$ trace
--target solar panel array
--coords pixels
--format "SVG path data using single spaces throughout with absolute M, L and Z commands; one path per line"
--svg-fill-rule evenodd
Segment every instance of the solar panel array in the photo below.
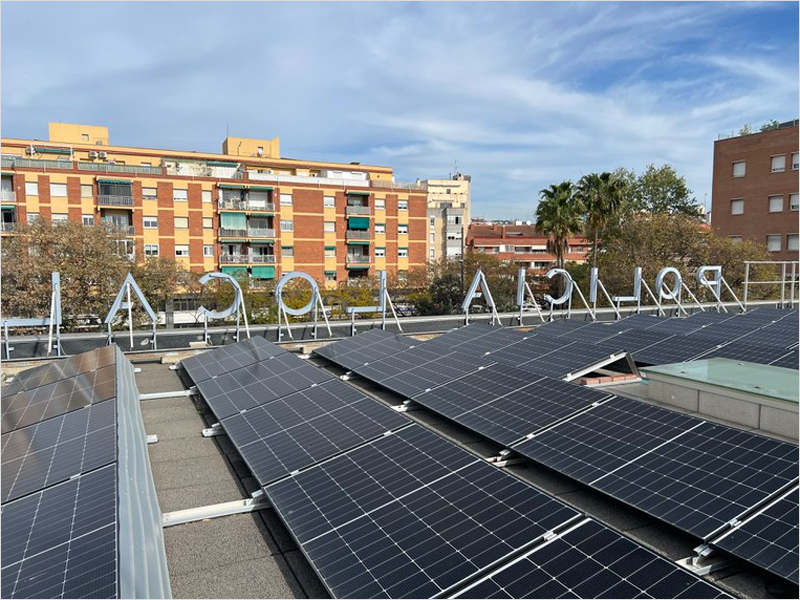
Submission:
M 547 533 L 561 530 L 582 517 L 580 513 L 364 395 L 348 385 L 329 377 L 328 381 L 312 385 L 221 418 L 221 422 L 327 589 L 336 597 L 428 597 L 452 593 L 544 540 Z M 526 390 L 530 383 L 542 382 L 543 389 L 565 391 L 566 382 L 542 379 L 524 371 L 516 371 L 516 381 L 508 383 L 514 369 L 499 365 L 479 370 L 489 376 L 488 384 L 473 375 L 481 363 L 470 340 L 459 331 L 457 343 L 464 351 L 444 354 L 453 363 L 442 363 L 426 344 L 398 354 L 384 359 L 390 378 L 409 371 L 417 375 L 412 386 L 446 383 L 461 376 L 461 383 L 496 396 L 487 405 L 506 411 L 505 401 L 523 407 L 527 402 L 511 396 L 518 384 Z M 530 430 L 530 423 L 559 420 L 558 400 L 519 426 L 522 433 Z M 607 395 L 574 386 L 580 406 Z M 203 360 L 205 366 L 225 360 L 225 347 Z M 696 585 L 708 586 L 710 597 L 721 592 L 693 575 L 686 574 Z M 234 404 L 245 386 L 227 392 Z M 365 345 L 373 345 L 380 335 L 364 336 Z M 187 372 L 198 371 L 189 361 Z M 520 336 L 504 336 L 511 343 Z M 233 368 L 234 373 L 254 365 Z M 612 538 L 624 538 L 608 530 Z
M 21 372 L 2 392 L 2 506 L 0 516 L 3 535 L 0 595 L 5 598 L 117 598 L 135 589 L 145 598 L 151 584 L 169 594 L 163 552 L 163 541 L 160 537 L 160 512 L 156 515 L 158 538 L 145 537 L 151 514 L 143 506 L 155 497 L 151 480 L 138 480 L 140 471 L 127 463 L 146 454 L 145 439 L 137 439 L 129 446 L 126 436 L 131 425 L 129 403 L 138 411 L 138 392 L 120 381 L 124 360 L 116 347 L 111 346 Z M 125 512 L 121 507 L 121 477 L 126 476 L 124 489 L 137 485 L 137 499 L 125 500 Z M 139 553 L 127 553 L 130 542 L 141 545 Z M 134 573 L 134 564 L 143 566 L 147 573 Z M 133 367 L 125 363 L 131 378 Z
M 315 350 L 315 353 L 347 369 L 352 369 L 375 360 L 380 359 L 413 346 L 414 342 L 408 338 L 388 331 L 377 328 L 323 347 Z

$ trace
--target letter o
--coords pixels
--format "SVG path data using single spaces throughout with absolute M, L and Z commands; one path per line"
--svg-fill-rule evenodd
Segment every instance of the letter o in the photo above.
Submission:
M 655 284 L 659 294 L 659 297 L 663 299 L 674 300 L 678 298 L 682 287 L 682 277 L 679 271 L 673 267 L 664 267 L 658 274 L 656 278 Z M 665 285 L 664 278 L 670 273 L 674 275 L 675 279 L 674 285 L 671 289 L 667 288 L 667 292 L 664 291 Z
M 295 316 L 300 316 L 309 313 L 316 303 L 319 293 L 318 287 L 316 282 L 312 277 L 305 273 L 301 272 L 291 272 L 283 275 L 276 287 L 275 291 L 276 299 L 281 309 L 286 313 Z M 295 309 L 287 306 L 283 301 L 282 296 L 283 286 L 293 279 L 303 279 L 309 282 L 312 288 L 312 293 L 311 298 L 307 304 L 301 308 Z
M 221 319 L 226 318 L 234 314 L 239 307 L 242 301 L 242 290 L 235 278 L 228 274 L 219 272 L 214 272 L 203 275 L 199 280 L 200 285 L 205 285 L 210 279 L 218 279 L 229 282 L 234 288 L 234 298 L 232 304 L 227 308 L 221 311 L 215 311 L 209 310 L 202 306 L 198 307 L 198 312 L 209 318 L 216 319 Z

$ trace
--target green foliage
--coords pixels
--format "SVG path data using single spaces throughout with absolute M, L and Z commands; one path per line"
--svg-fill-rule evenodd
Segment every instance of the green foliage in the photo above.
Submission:
M 760 132 L 764 132 L 778 129 L 780 124 L 777 120 L 773 119 L 761 125 L 759 129 Z
M 630 209 L 637 212 L 642 212 L 672 214 L 683 214 L 695 216 L 700 215 L 700 208 L 686 184 L 685 178 L 678 175 L 675 169 L 667 163 L 660 167 L 650 164 L 643 173 L 636 178 L 629 187 L 627 197 Z
M 753 133 L 752 125 L 748 124 L 744 124 L 737 134 L 740 136 L 749 135 Z
M 587 229 L 593 240 L 592 263 L 596 266 L 598 250 L 599 235 L 605 228 L 608 221 L 618 213 L 626 191 L 626 180 L 607 172 L 600 174 L 594 173 L 583 176 L 578 184 L 577 195 L 586 214 L 585 218 Z
M 556 257 L 557 265 L 563 269 L 564 258 L 568 245 L 568 238 L 580 233 L 583 227 L 582 220 L 585 210 L 580 198 L 576 196 L 573 184 L 569 181 L 564 181 L 559 184 L 553 184 L 548 188 L 540 191 L 541 199 L 537 207 L 536 222 L 536 227 L 548 237 L 548 248 Z
M 87 315 L 104 316 L 127 273 L 133 266 L 120 242 L 125 238 L 119 232 L 104 226 L 86 227 L 79 223 L 52 223 L 44 219 L 38 219 L 31 225 L 19 224 L 17 234 L 2 242 L 2 277 L 3 285 L 2 306 L 3 314 L 16 317 L 41 317 L 49 314 L 51 290 L 50 278 L 51 272 L 58 271 L 61 277 L 62 314 L 67 328 L 76 324 L 80 318 Z

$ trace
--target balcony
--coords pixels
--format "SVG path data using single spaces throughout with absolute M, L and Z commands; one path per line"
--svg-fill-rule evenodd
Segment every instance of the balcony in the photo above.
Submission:
M 247 238 L 247 230 L 243 229 L 235 229 L 219 228 L 218 233 L 219 237 L 243 238 Z
M 218 202 L 218 206 L 220 210 L 235 210 L 259 212 L 275 212 L 275 207 L 274 203 L 264 203 L 258 202 L 254 203 L 247 200 L 228 200 L 220 199 Z
M 275 264 L 275 255 L 269 255 L 227 254 L 220 255 L 220 264 Z
M 352 264 L 359 265 L 370 264 L 370 255 L 347 255 L 346 259 L 347 265 Z
M 273 229 L 252 228 L 248 229 L 233 229 L 219 228 L 219 237 L 242 238 L 275 238 L 275 230 Z
M 45 171 L 49 170 L 72 170 L 74 163 L 68 160 L 60 161 L 49 160 L 31 159 L 9 155 L 2 156 L 2 166 L 14 168 L 29 168 L 40 169 Z
M 133 207 L 133 196 L 102 195 L 97 195 L 98 205 L 106 206 L 129 207 Z
M 7 201 L 16 202 L 16 195 L 15 191 L 11 190 L 2 190 L 2 196 L 1 194 L 2 201 Z
M 354 206 L 348 205 L 346 208 L 346 215 L 370 215 L 370 206 Z
M 249 256 L 251 263 L 256 264 L 274 264 L 276 261 L 274 255 L 258 255 L 254 254 Z
M 275 238 L 275 229 L 256 228 L 252 228 L 247 230 L 247 237 L 252 238 Z
M 15 231 L 17 226 L 18 225 L 14 222 L 3 222 L 2 225 L 2 233 L 10 233 Z
M 77 162 L 77 166 L 78 170 L 108 173 L 128 173 L 146 175 L 161 175 L 165 172 L 162 167 L 145 166 L 123 165 L 108 163 Z
M 371 232 L 367 230 L 368 231 L 354 230 L 346 230 L 346 239 L 367 240 L 371 239 Z

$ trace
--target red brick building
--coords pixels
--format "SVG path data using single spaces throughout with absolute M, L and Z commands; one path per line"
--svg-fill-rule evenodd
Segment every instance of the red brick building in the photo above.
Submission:
M 492 255 L 501 260 L 513 262 L 521 267 L 525 267 L 530 274 L 541 274 L 556 266 L 556 256 L 547 250 L 547 237 L 531 225 L 510 225 L 490 223 L 472 223 L 469 227 L 465 246 L 470 250 Z M 575 237 L 568 240 L 569 247 L 565 257 L 565 262 L 585 262 L 591 248 L 590 241 L 582 237 Z
M 775 260 L 798 260 L 798 171 L 800 160 L 798 156 L 798 120 L 784 123 L 773 130 L 719 140 L 714 144 L 714 161 L 711 224 L 716 234 L 735 239 L 749 239 L 765 245 Z

